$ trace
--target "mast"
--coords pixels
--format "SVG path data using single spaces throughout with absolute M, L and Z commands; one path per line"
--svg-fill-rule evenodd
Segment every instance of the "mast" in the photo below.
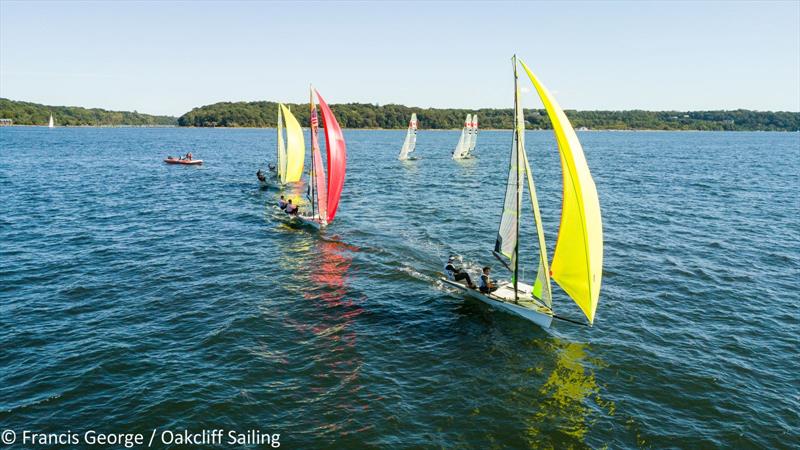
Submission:
M 313 122 L 314 119 L 313 114 L 314 109 L 313 94 L 313 88 L 310 84 L 310 111 L 309 122 L 311 137 L 311 157 L 312 161 L 310 175 L 310 181 L 309 185 L 310 191 L 310 199 L 312 206 L 312 217 L 315 217 L 316 213 L 315 188 L 315 182 L 316 178 L 315 174 L 314 153 L 314 144 L 316 140 L 313 135 L 316 131 Z
M 514 67 L 515 104 L 514 109 L 514 129 L 512 133 L 512 143 L 509 158 L 508 172 L 502 212 L 493 254 L 512 274 L 512 282 L 515 292 L 515 301 L 518 301 L 519 245 L 520 215 L 522 194 L 521 173 L 522 168 L 521 163 L 522 145 L 524 145 L 519 136 L 519 126 L 521 114 L 519 99 L 518 81 L 516 67 L 516 60 L 515 56 L 512 60 Z
M 516 170 L 516 203 L 517 207 L 516 234 L 517 238 L 514 250 L 514 270 L 513 274 L 514 296 L 515 303 L 518 303 L 518 282 L 519 260 L 519 232 L 520 228 L 519 211 L 519 206 L 521 203 L 521 191 L 519 187 L 520 182 L 519 177 L 519 167 Z M 519 164 L 519 145 L 518 110 L 519 101 L 518 94 L 518 82 L 516 56 L 514 55 L 512 60 L 514 71 L 514 129 L 514 142 L 517 159 L 517 164 Z

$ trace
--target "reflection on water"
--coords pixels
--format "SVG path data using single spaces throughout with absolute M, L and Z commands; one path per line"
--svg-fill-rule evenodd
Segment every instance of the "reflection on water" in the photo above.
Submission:
M 554 366 L 547 379 L 540 388 L 534 404 L 532 414 L 526 418 L 526 434 L 532 445 L 541 446 L 543 441 L 548 442 L 557 448 L 575 445 L 585 445 L 585 439 L 598 415 L 597 406 L 606 413 L 613 415 L 614 406 L 613 402 L 605 401 L 600 397 L 594 369 L 604 367 L 600 360 L 587 357 L 587 344 L 578 342 L 568 342 L 555 338 L 540 343 L 544 352 L 555 355 Z
M 352 324 L 363 311 L 359 304 L 360 300 L 348 287 L 348 274 L 352 261 L 352 254 L 359 249 L 322 235 L 301 230 L 292 230 L 298 239 L 282 264 L 294 271 L 297 294 L 298 309 L 304 312 L 301 317 L 293 315 L 285 320 L 299 335 L 299 344 L 302 361 L 296 361 L 312 374 L 297 401 L 307 404 L 317 404 L 322 410 L 308 419 L 311 427 L 321 434 L 334 433 L 339 436 L 353 432 L 348 425 L 355 425 L 350 413 L 366 410 L 369 404 L 361 398 L 360 392 L 365 387 L 359 378 L 363 362 L 357 347 L 358 335 Z

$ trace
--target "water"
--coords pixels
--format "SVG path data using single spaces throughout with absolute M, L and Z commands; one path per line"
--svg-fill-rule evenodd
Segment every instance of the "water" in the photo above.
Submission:
M 638 133 L 590 132 L 580 134 L 600 194 L 605 234 L 605 277 L 594 329 L 559 322 L 548 332 L 450 293 L 437 282 L 443 258 L 455 251 L 472 267 L 490 263 L 500 278 L 508 276 L 490 256 L 499 219 L 510 141 L 509 132 L 480 132 L 475 160 L 458 163 L 448 159 L 459 132 L 420 131 L 415 163 L 395 160 L 406 131 L 346 131 L 349 154 L 347 179 L 339 214 L 330 229 L 320 233 L 289 227 L 271 206 L 277 193 L 258 189 L 254 172 L 274 152 L 274 130 L 178 129 L 73 129 L 0 128 L 0 243 L 0 428 L 11 430 L 133 432 L 216 429 L 278 432 L 285 447 L 571 447 L 788 448 L 800 441 L 798 344 L 800 135 L 793 133 Z M 554 243 L 560 202 L 560 168 L 549 132 L 527 133 L 550 246 Z M 201 167 L 166 166 L 160 159 L 190 150 L 207 163 Z M 525 227 L 526 278 L 532 277 L 536 251 L 531 226 Z M 555 303 L 559 313 L 579 319 L 579 309 L 557 289 Z

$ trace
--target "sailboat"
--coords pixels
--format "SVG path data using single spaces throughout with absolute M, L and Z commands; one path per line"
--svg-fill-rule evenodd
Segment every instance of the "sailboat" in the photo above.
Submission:
M 517 58 L 513 58 L 515 94 L 513 140 L 504 205 L 493 253 L 513 275 L 511 281 L 499 284 L 494 292 L 485 294 L 443 277 L 442 281 L 465 292 L 470 296 L 499 309 L 518 315 L 544 328 L 548 328 L 554 319 L 572 320 L 557 315 L 553 309 L 551 279 L 555 281 L 579 307 L 591 325 L 595 317 L 602 277 L 603 247 L 601 215 L 597 192 L 580 143 L 568 119 L 552 95 L 521 60 L 519 64 L 526 72 L 543 103 L 552 124 L 558 146 L 563 174 L 563 193 L 561 219 L 552 264 L 548 263 L 547 250 L 533 177 L 524 144 L 524 125 L 517 71 Z M 538 272 L 533 286 L 519 281 L 520 233 L 523 189 L 527 182 L 538 241 Z
M 54 128 L 54 120 L 52 114 L 51 114 L 49 118 L 48 128 Z
M 312 169 L 310 175 L 309 192 L 308 197 L 311 203 L 311 215 L 300 214 L 296 217 L 302 222 L 318 228 L 323 228 L 334 220 L 338 207 L 345 180 L 346 166 L 346 146 L 342 131 L 334 114 L 317 90 L 312 87 L 310 91 L 310 116 Z M 327 177 L 325 168 L 322 161 L 318 135 L 319 122 L 315 97 L 318 100 L 323 122 L 326 143 Z
M 470 125 L 470 138 L 469 145 L 467 151 L 466 157 L 472 157 L 472 152 L 476 146 L 478 130 L 478 117 L 476 113 L 472 118 Z
M 275 168 L 276 182 L 280 185 L 300 181 L 302 175 L 305 155 L 303 131 L 299 123 L 288 107 L 281 103 L 278 104 L 277 134 L 277 163 Z M 264 179 L 259 182 L 265 186 L 268 182 Z
M 408 156 L 415 150 L 417 127 L 418 125 L 416 113 L 412 113 L 404 143 L 401 149 L 400 153 L 398 157 L 399 160 L 413 160 L 417 158 Z
M 459 140 L 457 145 L 452 154 L 452 159 L 462 159 L 466 158 L 468 153 L 471 139 L 470 136 L 471 131 L 472 115 L 468 114 L 466 117 L 463 129 Z

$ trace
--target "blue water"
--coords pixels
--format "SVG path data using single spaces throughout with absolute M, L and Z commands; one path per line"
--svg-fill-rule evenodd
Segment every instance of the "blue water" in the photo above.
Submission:
M 293 228 L 272 207 L 277 191 L 258 189 L 254 172 L 274 154 L 275 130 L 215 129 L 118 129 L 0 127 L 0 429 L 44 431 L 158 432 L 223 428 L 281 433 L 281 445 L 290 448 L 426 447 L 793 448 L 800 442 L 800 364 L 798 360 L 800 269 L 800 133 L 587 132 L 579 134 L 598 188 L 604 221 L 605 265 L 600 304 L 593 329 L 558 321 L 549 332 L 451 293 L 437 282 L 443 257 L 458 252 L 471 268 L 490 263 L 500 279 L 508 276 L 490 255 L 500 215 L 510 141 L 509 131 L 482 131 L 474 160 L 458 163 L 448 158 L 458 132 L 420 131 L 415 162 L 395 160 L 405 132 L 345 130 L 349 154 L 346 185 L 336 221 L 324 232 Z M 561 173 L 551 134 L 529 131 L 527 138 L 551 253 L 559 218 Z M 190 151 L 207 163 L 201 167 L 167 166 L 161 158 Z M 528 222 L 522 251 L 528 279 L 533 274 L 536 248 Z M 566 317 L 581 318 L 577 307 L 556 288 L 555 308 Z

